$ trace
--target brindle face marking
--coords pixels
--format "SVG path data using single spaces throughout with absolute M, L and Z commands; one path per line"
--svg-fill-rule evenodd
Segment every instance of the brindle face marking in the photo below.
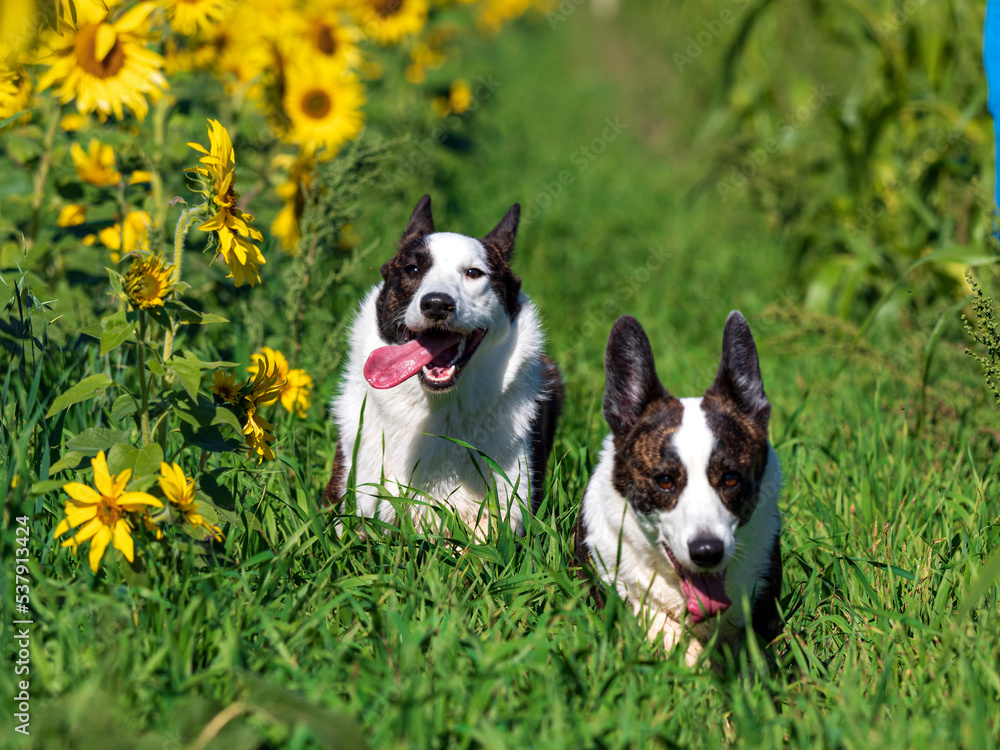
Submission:
M 726 553 L 719 567 L 726 565 L 735 548 L 735 530 L 753 517 L 768 456 L 767 426 L 770 407 L 764 394 L 755 347 L 748 325 L 739 313 L 732 313 L 726 323 L 720 365 L 715 381 L 701 399 L 677 399 L 664 388 L 657 377 L 652 351 L 644 330 L 635 319 L 625 315 L 614 324 L 609 340 L 605 361 L 607 378 L 604 412 L 615 441 L 612 481 L 616 491 L 626 499 L 653 540 L 663 544 L 680 563 L 693 570 L 688 548 L 694 539 L 714 538 L 722 542 Z
M 756 347 L 749 327 L 742 315 L 735 311 L 728 317 L 724 331 L 721 360 L 714 383 L 704 394 L 701 406 L 717 442 L 708 466 L 710 484 L 718 489 L 720 497 L 728 509 L 745 525 L 755 510 L 768 453 L 767 440 L 770 406 L 764 391 Z M 735 486 L 726 487 L 725 476 L 730 473 L 737 474 Z
M 640 324 L 630 316 L 624 316 L 615 323 L 610 336 L 605 359 L 607 382 L 604 403 L 604 414 L 614 436 L 615 454 L 612 478 L 615 489 L 641 513 L 672 510 L 687 480 L 686 470 L 673 446 L 672 437 L 681 424 L 684 408 L 678 399 L 670 395 L 659 382 L 649 341 Z

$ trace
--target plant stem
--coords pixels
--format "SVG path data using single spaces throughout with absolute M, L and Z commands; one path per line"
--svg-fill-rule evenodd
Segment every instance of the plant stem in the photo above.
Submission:
M 173 273 L 173 281 L 175 285 L 180 281 L 183 259 L 184 241 L 186 234 L 202 206 L 201 205 L 182 211 L 176 226 L 174 242 Z M 174 317 L 171 315 L 171 323 L 166 332 L 164 346 L 163 358 L 164 362 L 171 357 L 176 326 Z
M 39 163 L 39 168 L 35 175 L 34 190 L 32 200 L 32 216 L 29 235 L 33 244 L 38 230 L 40 209 L 44 198 L 44 190 L 52 160 L 52 150 L 59 119 L 60 105 L 54 101 L 50 109 L 48 127 L 45 133 L 43 144 L 43 150 Z
M 139 381 L 141 396 L 140 418 L 142 434 L 142 442 L 144 447 L 151 442 L 151 438 L 149 418 L 149 402 L 148 385 L 145 370 L 146 313 L 139 310 L 139 322 L 140 326 L 138 342 L 137 342 Z
M 165 124 L 172 105 L 172 97 L 164 96 L 156 104 L 153 111 L 153 135 L 154 149 L 152 157 L 153 174 L 152 187 L 152 195 L 157 225 L 162 226 L 166 219 L 168 207 L 164 199 L 163 186 L 163 181 L 160 169 L 162 165 L 165 139 Z

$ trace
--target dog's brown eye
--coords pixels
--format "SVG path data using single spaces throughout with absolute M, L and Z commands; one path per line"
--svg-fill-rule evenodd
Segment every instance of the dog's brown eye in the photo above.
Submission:
M 419 267 L 415 265 L 409 265 L 404 269 L 404 273 L 411 277 L 414 277 L 418 275 L 420 271 Z
M 723 485 L 727 488 L 731 488 L 736 487 L 739 483 L 739 475 L 734 472 L 729 472 L 724 475 L 723 480 Z
M 465 275 L 470 279 L 477 279 L 483 276 L 484 272 L 477 268 L 470 268 L 466 270 Z
M 661 490 L 668 491 L 672 490 L 675 485 L 674 479 L 667 475 L 662 475 L 654 477 L 654 481 Z

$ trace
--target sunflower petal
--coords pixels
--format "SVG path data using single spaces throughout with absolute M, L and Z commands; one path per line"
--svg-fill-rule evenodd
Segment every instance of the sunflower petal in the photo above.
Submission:
M 95 518 L 81 528 L 72 539 L 63 542 L 61 546 L 79 545 L 96 535 L 104 526 L 99 520 Z
M 93 470 L 95 488 L 104 496 L 109 497 L 114 497 L 113 486 L 113 482 L 109 472 L 104 451 L 100 451 L 96 457 L 92 459 L 91 463 Z
M 109 527 L 105 526 L 95 535 L 91 542 L 89 553 L 89 561 L 92 571 L 96 574 L 99 568 L 99 564 L 110 541 L 112 534 Z
M 75 501 L 79 503 L 92 504 L 98 504 L 101 500 L 101 494 L 96 491 L 92 488 L 79 482 L 70 482 L 63 486 L 63 490 Z
M 124 519 L 119 519 L 115 525 L 112 534 L 114 547 L 122 552 L 126 559 L 131 563 L 134 559 L 134 543 L 131 534 L 131 530 Z
M 118 506 L 129 511 L 139 510 L 143 506 L 162 507 L 162 502 L 148 493 L 142 492 L 128 492 L 121 495 L 117 501 Z

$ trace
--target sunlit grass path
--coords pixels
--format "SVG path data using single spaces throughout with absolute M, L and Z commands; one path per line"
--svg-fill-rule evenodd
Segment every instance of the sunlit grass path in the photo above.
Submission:
M 743 202 L 686 201 L 698 174 L 682 113 L 663 110 L 675 95 L 669 69 L 644 67 L 657 37 L 643 34 L 626 3 L 624 18 L 602 28 L 583 7 L 556 28 L 523 26 L 469 54 L 462 67 L 500 83 L 457 135 L 388 194 L 371 195 L 357 225 L 388 254 L 416 197 L 431 191 L 439 227 L 484 234 L 499 211 L 520 200 L 529 218 L 518 238 L 515 267 L 545 317 L 552 351 L 566 375 L 569 398 L 554 452 L 549 499 L 526 541 L 505 536 L 461 554 L 411 531 L 338 540 L 316 504 L 332 463 L 334 434 L 318 408 L 304 425 L 278 424 L 280 461 L 261 477 L 226 471 L 219 481 L 240 488 L 223 561 L 201 568 L 190 554 L 152 566 L 146 586 L 130 587 L 113 571 L 97 582 L 47 539 L 56 520 L 52 498 L 35 511 L 35 695 L 33 744 L 38 748 L 187 747 L 207 729 L 221 728 L 212 747 L 352 747 L 358 737 L 372 747 L 717 747 L 724 744 L 809 747 L 993 747 L 1000 743 L 1000 596 L 995 585 L 974 601 L 967 595 L 1000 540 L 996 416 L 960 346 L 941 345 L 933 362 L 922 430 L 917 432 L 923 340 L 918 328 L 883 326 L 856 345 L 852 326 L 804 313 L 790 284 L 781 246 Z M 624 311 L 638 316 L 651 335 L 661 380 L 678 395 L 700 394 L 714 374 L 725 316 L 734 307 L 746 313 L 759 345 L 766 389 L 774 405 L 771 435 L 787 474 L 784 494 L 787 637 L 772 649 L 778 665 L 758 680 L 692 673 L 676 654 L 662 660 L 620 603 L 596 612 L 568 568 L 570 527 L 605 428 L 600 413 L 603 350 L 610 323 Z M 306 324 L 303 367 L 325 360 L 331 330 Z M 47 406 L 13 375 L 9 389 L 28 415 Z M 319 401 L 334 392 L 336 372 L 317 373 Z M 351 279 L 362 287 L 377 280 L 378 258 Z M 82 363 L 54 360 L 42 374 L 47 377 Z M 767 661 L 751 649 L 743 674 Z M 14 686 L 6 663 L 0 675 L 4 694 Z M 66 429 L 82 429 L 81 415 L 71 413 Z

